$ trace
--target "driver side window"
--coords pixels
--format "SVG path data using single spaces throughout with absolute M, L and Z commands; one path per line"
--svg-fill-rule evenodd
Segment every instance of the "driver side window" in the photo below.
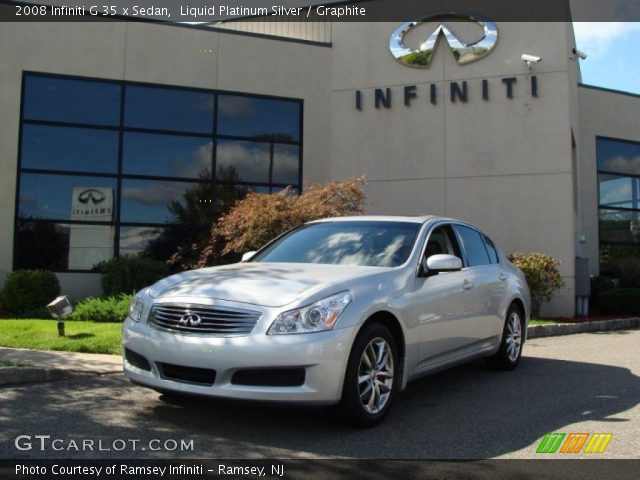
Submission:
M 430 234 L 425 251 L 424 260 L 433 255 L 440 254 L 446 254 L 453 255 L 461 259 L 462 259 L 461 251 L 456 237 L 451 226 L 449 225 L 442 225 L 435 228 Z

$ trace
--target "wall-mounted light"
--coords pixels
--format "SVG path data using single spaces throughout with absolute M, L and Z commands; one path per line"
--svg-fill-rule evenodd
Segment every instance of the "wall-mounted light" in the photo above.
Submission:
M 63 319 L 70 314 L 74 310 L 67 296 L 59 296 L 50 303 L 47 306 L 48 311 L 53 318 L 58 320 L 57 324 L 58 330 L 58 336 L 65 337 L 64 324 Z

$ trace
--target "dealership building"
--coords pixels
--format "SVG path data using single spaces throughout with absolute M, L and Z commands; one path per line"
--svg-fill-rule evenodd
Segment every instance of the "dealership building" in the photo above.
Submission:
M 588 295 L 588 277 L 599 274 L 603 250 L 610 256 L 640 248 L 640 96 L 583 85 L 571 22 L 501 22 L 456 11 L 446 16 L 427 16 L 417 22 L 287 22 L 233 21 L 213 26 L 168 24 L 134 21 L 4 23 L 0 29 L 0 231 L 0 281 L 14 269 L 36 268 L 56 271 L 64 292 L 76 298 L 100 293 L 100 276 L 92 270 L 97 263 L 114 256 L 144 252 L 170 234 L 204 227 L 184 210 L 195 197 L 200 208 L 212 207 L 223 190 L 277 192 L 290 185 L 295 193 L 314 183 L 366 175 L 367 211 L 373 214 L 440 214 L 477 223 L 508 253 L 542 251 L 559 259 L 566 285 L 542 313 L 554 316 L 574 316 L 577 296 Z

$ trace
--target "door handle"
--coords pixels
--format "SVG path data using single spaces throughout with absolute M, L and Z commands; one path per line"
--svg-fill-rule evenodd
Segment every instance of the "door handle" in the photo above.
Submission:
M 466 290 L 473 288 L 474 284 L 468 280 L 466 278 L 463 283 L 463 284 L 462 288 Z
M 499 277 L 501 281 L 506 281 L 508 279 L 508 275 L 504 274 L 500 274 L 500 276 Z

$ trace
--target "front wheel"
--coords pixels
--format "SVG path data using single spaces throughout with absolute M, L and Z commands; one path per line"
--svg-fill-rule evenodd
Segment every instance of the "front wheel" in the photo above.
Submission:
M 354 343 L 347 367 L 340 409 L 346 419 L 351 423 L 360 427 L 370 427 L 381 421 L 388 412 L 392 403 L 397 385 L 399 368 L 397 349 L 393 336 L 385 326 L 377 322 L 366 327 L 359 335 Z
M 507 313 L 500 347 L 496 355 L 488 359 L 489 364 L 494 367 L 504 370 L 511 370 L 516 368 L 521 359 L 524 340 L 524 329 L 525 325 L 524 316 L 520 308 L 516 305 L 512 304 Z

